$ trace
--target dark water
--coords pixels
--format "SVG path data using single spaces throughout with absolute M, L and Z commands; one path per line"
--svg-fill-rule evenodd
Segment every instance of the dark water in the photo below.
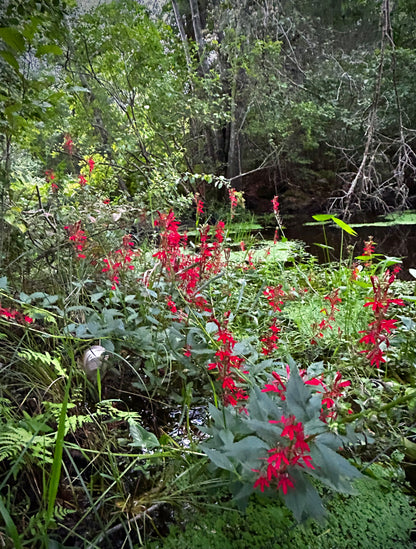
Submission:
M 395 225 L 386 227 L 376 226 L 353 227 L 359 236 L 355 237 L 344 232 L 344 249 L 343 258 L 350 257 L 347 246 L 351 246 L 353 256 L 362 255 L 365 240 L 371 235 L 376 245 L 374 252 L 402 259 L 403 272 L 399 278 L 414 280 L 408 271 L 409 267 L 416 269 L 416 225 Z M 309 217 L 298 216 L 300 218 L 284 220 L 285 235 L 289 240 L 296 239 L 305 242 L 307 251 L 318 258 L 320 262 L 326 262 L 326 252 L 315 243 L 325 244 L 324 235 L 322 225 L 305 226 L 304 223 L 314 221 Z M 330 260 L 339 260 L 341 241 L 341 229 L 331 224 L 325 226 L 327 242 L 335 250 L 329 250 Z

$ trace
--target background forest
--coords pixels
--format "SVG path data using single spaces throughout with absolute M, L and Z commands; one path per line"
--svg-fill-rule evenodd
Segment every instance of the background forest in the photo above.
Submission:
M 363 208 L 384 212 L 389 207 L 402 207 L 414 198 L 414 140 L 415 114 L 414 101 L 415 28 L 416 6 L 412 0 L 374 2 L 362 0 L 316 2 L 306 1 L 181 2 L 151 3 L 145 7 L 134 1 L 95 4 L 63 2 L 20 2 L 13 0 L 2 5 L 1 89 L 3 210 L 12 182 L 15 186 L 25 163 L 33 177 L 42 177 L 45 169 L 61 170 L 63 176 L 77 171 L 80 155 L 99 155 L 106 167 L 106 184 L 110 192 L 144 196 L 177 195 L 198 190 L 187 174 L 226 176 L 238 190 L 245 190 L 248 208 L 264 212 L 273 194 L 285 195 L 285 209 L 330 207 L 347 215 Z M 77 149 L 71 163 L 60 147 L 66 134 L 77 140 Z M 160 189 L 168 184 L 168 193 Z
M 373 235 L 360 242 L 351 220 L 358 214 L 384 214 L 416 207 L 416 80 L 416 0 L 196 0 L 146 1 L 4 0 L 0 10 L 0 547 L 41 549 L 174 548 L 205 549 L 411 549 L 415 536 L 416 450 L 416 267 L 399 257 L 382 254 Z M 285 218 L 299 219 L 309 213 L 322 255 L 320 264 L 303 242 L 285 238 Z M 392 252 L 410 259 L 411 238 Z

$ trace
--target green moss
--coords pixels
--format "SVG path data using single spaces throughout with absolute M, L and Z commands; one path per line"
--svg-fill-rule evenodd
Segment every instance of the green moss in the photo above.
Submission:
M 148 545 L 148 549 L 238 549 L 410 549 L 414 546 L 409 535 L 414 524 L 414 512 L 407 497 L 397 490 L 387 490 L 375 481 L 366 479 L 356 484 L 359 490 L 358 496 L 345 496 L 338 494 L 326 501 L 326 506 L 329 511 L 327 521 L 321 525 L 313 521 L 305 525 L 300 525 L 295 522 L 286 508 L 278 504 L 264 501 L 260 498 L 252 499 L 244 514 L 232 509 L 217 508 L 210 506 L 206 512 L 200 512 L 191 518 L 184 530 L 177 526 L 172 527 L 168 536 L 163 540 L 156 541 Z

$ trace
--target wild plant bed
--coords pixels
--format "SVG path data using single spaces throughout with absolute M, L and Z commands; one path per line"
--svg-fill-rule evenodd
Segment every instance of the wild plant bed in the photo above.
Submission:
M 241 235 L 228 229 L 238 206 L 238 194 L 229 187 L 230 209 L 227 223 L 206 224 L 203 202 L 197 198 L 195 232 L 190 243 L 173 211 L 146 212 L 136 202 L 111 202 L 85 183 L 68 195 L 54 188 L 49 173 L 48 212 L 40 209 L 24 229 L 9 222 L 7 260 L 0 282 L 1 366 L 0 492 L 1 540 L 6 547 L 215 547 L 387 547 L 411 547 L 414 484 L 405 478 L 415 459 L 413 440 L 415 433 L 415 283 L 398 280 L 401 259 L 380 257 L 369 238 L 360 257 L 321 266 L 296 243 L 283 241 L 276 196 L 272 203 L 277 225 L 274 241 L 241 241 Z M 351 234 L 351 227 L 333 216 L 323 216 Z M 377 524 L 383 515 L 383 528 L 368 529 L 368 524 Z M 368 530 L 368 545 L 362 538 Z

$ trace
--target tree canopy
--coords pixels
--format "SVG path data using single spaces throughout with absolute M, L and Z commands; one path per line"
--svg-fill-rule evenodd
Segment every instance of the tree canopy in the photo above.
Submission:
M 186 174 L 224 176 L 247 195 L 248 205 L 261 210 L 263 202 L 277 192 L 287 194 L 287 208 L 327 206 L 348 215 L 361 208 L 381 211 L 410 204 L 414 194 L 416 110 L 412 101 L 415 86 L 410 69 L 415 59 L 415 0 L 369 2 L 364 0 L 340 1 L 269 0 L 236 2 L 213 0 L 173 0 L 169 2 L 147 2 L 145 6 L 133 0 L 96 5 L 58 0 L 54 2 L 9 2 L 1 9 L 0 60 L 3 76 L 0 103 L 2 130 L 3 203 L 8 192 L 10 176 L 18 150 L 38 166 L 38 172 L 56 167 L 65 158 L 48 152 L 61 145 L 66 134 L 77 144 L 76 156 L 60 166 L 68 173 L 80 171 L 76 161 L 93 153 L 108 169 L 110 192 L 136 196 L 146 202 L 198 191 Z

